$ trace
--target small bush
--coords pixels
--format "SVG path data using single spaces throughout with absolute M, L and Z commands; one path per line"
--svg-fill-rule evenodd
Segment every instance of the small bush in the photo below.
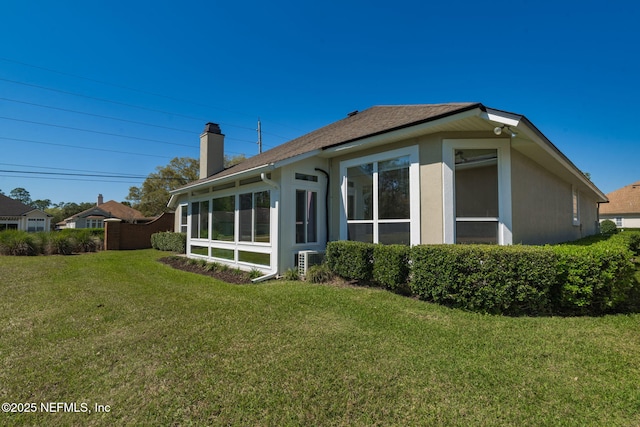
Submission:
M 263 272 L 259 270 L 254 268 L 253 270 L 252 268 L 248 274 L 249 279 L 251 280 L 256 279 L 264 275 L 264 273 Z
M 379 244 L 374 246 L 373 255 L 373 280 L 391 290 L 397 290 L 408 282 L 410 267 L 410 247 L 405 245 L 383 245 Z
M 1 232 L 0 233 L 0 253 L 4 255 L 25 256 L 30 256 L 37 255 L 39 252 L 36 240 L 33 235 L 21 230 L 6 230 Z
M 614 234 L 618 232 L 618 229 L 615 223 L 611 220 L 605 220 L 600 223 L 600 233 L 603 234 L 607 235 Z
M 306 280 L 312 283 L 322 283 L 327 282 L 333 279 L 333 274 L 327 264 L 323 262 L 323 264 L 314 265 L 309 267 L 307 271 Z
M 98 246 L 95 235 L 88 229 L 80 229 L 73 237 L 75 244 L 75 252 L 96 252 Z
M 170 251 L 183 254 L 186 253 L 186 233 L 162 232 L 158 232 L 151 235 L 151 246 L 155 249 L 166 251 Z
M 55 233 L 51 235 L 48 243 L 46 252 L 49 254 L 71 255 L 76 247 L 76 243 L 74 239 L 68 234 Z
M 327 243 L 326 252 L 326 261 L 329 268 L 332 272 L 344 278 L 365 281 L 371 281 L 373 277 L 373 254 L 374 244 L 351 241 L 336 241 Z
M 300 279 L 298 271 L 296 268 L 290 268 L 285 271 L 283 275 L 283 279 L 289 281 L 296 281 Z

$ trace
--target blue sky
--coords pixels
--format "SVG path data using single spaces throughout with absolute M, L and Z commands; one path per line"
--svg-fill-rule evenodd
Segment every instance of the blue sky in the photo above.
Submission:
M 199 135 L 207 121 L 220 122 L 228 154 L 257 154 L 256 121 L 261 118 L 265 149 L 374 105 L 479 101 L 487 106 L 525 115 L 582 170 L 590 173 L 593 181 L 605 194 L 640 179 L 640 151 L 636 130 L 640 84 L 639 26 L 640 4 L 633 1 L 457 1 L 445 2 L 401 1 L 246 2 L 212 1 L 5 1 L 0 6 L 0 189 L 7 194 L 15 187 L 25 187 L 34 199 L 51 199 L 54 203 L 94 201 L 100 192 L 106 200 L 124 201 L 130 186 L 139 184 L 158 166 L 164 166 L 174 157 L 197 157 Z M 107 175 L 90 177 L 64 174 Z

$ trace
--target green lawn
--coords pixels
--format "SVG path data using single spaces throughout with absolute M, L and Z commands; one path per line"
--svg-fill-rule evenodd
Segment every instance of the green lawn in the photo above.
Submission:
M 0 257 L 0 402 L 37 403 L 37 413 L 0 413 L 0 425 L 243 425 L 368 426 L 372 425 L 547 426 L 640 426 L 640 315 L 623 315 L 594 318 L 512 318 L 488 316 L 452 310 L 374 289 L 313 285 L 302 282 L 270 282 L 254 285 L 231 285 L 176 270 L 155 261 L 165 253 L 143 250 L 69 256 Z M 79 412 L 44 413 L 40 405 L 52 402 L 76 403 Z M 94 413 L 94 404 L 109 405 L 110 412 Z

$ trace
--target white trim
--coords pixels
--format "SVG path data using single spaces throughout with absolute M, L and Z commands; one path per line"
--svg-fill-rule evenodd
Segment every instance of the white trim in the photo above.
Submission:
M 415 245 L 420 244 L 420 232 L 421 228 L 420 219 L 420 194 L 419 147 L 416 145 L 356 158 L 340 162 L 341 195 L 340 212 L 340 240 L 347 240 L 348 236 L 348 228 L 346 204 L 348 197 L 348 189 L 346 171 L 350 167 L 368 163 L 374 163 L 374 174 L 377 174 L 377 162 L 383 161 L 405 156 L 409 156 L 409 170 L 410 218 L 407 220 L 378 220 L 378 203 L 374 199 L 374 207 L 373 220 L 362 221 L 365 223 L 373 223 L 374 242 L 378 242 L 378 231 L 375 225 L 379 223 L 393 223 L 391 222 L 404 223 L 409 222 L 410 226 L 410 241 L 411 245 Z M 373 179 L 374 194 L 377 194 L 377 180 Z M 352 220 L 348 222 L 358 223 L 358 220 Z
M 496 149 L 498 156 L 498 200 L 499 204 L 498 231 L 498 243 L 502 245 L 512 245 L 512 213 L 511 178 L 510 139 L 500 138 L 490 139 L 443 139 L 443 150 L 442 154 L 443 168 L 443 243 L 455 243 L 455 224 L 456 220 L 455 209 L 455 149 Z M 484 221 L 491 221 L 495 218 L 484 218 Z M 476 220 L 473 218 L 467 218 L 464 220 Z

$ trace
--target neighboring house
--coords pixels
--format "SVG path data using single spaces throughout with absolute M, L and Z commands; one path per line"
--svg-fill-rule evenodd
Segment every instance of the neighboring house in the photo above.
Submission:
M 607 201 L 606 196 L 524 116 L 486 107 L 478 102 L 429 105 L 375 106 L 295 139 L 227 169 L 223 168 L 224 138 L 217 124 L 209 123 L 201 136 L 200 179 L 173 191 L 168 205 L 177 211 L 175 229 L 187 233 L 187 255 L 222 262 L 245 269 L 257 268 L 267 275 L 282 272 L 295 265 L 298 252 L 308 250 L 323 251 L 328 240 L 353 240 L 378 243 L 427 244 L 480 242 L 504 245 L 553 243 L 572 240 L 598 232 L 598 204 Z
M 103 203 L 103 197 L 101 193 L 98 197 L 96 206 L 83 211 L 68 218 L 56 224 L 58 229 L 71 228 L 104 228 L 104 219 L 118 219 L 130 223 L 145 223 L 154 219 L 152 218 L 147 218 L 139 211 L 123 204 L 112 200 Z
M 18 230 L 22 230 L 30 232 L 47 231 L 51 230 L 51 215 L 23 203 L 0 194 L 0 231 L 13 229 Z
M 614 221 L 619 228 L 640 228 L 640 180 L 638 182 L 631 184 L 607 194 L 610 203 L 600 205 L 600 221 L 608 219 Z

